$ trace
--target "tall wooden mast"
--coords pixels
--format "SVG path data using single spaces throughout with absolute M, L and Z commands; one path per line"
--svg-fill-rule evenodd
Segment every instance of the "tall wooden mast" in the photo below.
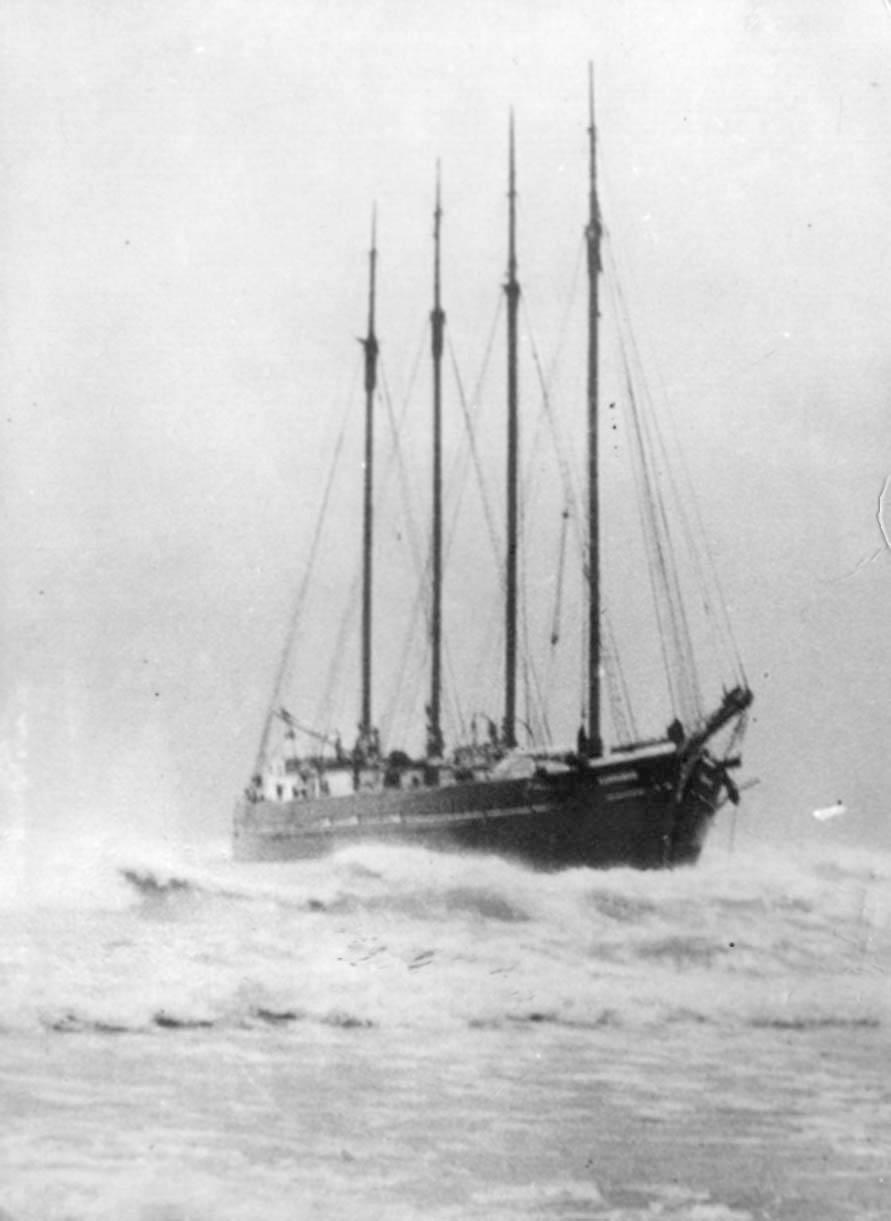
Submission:
M 372 730 L 371 691 L 372 580 L 373 560 L 372 546 L 373 532 L 373 412 L 377 375 L 378 344 L 375 330 L 376 276 L 377 251 L 376 246 L 376 209 L 372 218 L 371 246 L 369 253 L 369 306 L 367 335 L 361 342 L 364 348 L 366 409 L 363 521 L 363 570 L 361 648 L 361 700 L 360 739 L 367 745 L 370 741 Z
M 598 460 L 598 380 L 599 274 L 601 270 L 601 226 L 596 184 L 596 133 L 594 116 L 593 69 L 589 64 L 589 214 L 586 232 L 589 291 L 588 322 L 588 367 L 587 390 L 588 418 L 588 480 L 589 494 L 588 517 L 588 594 L 589 616 L 588 651 L 588 756 L 594 758 L 601 756 L 603 751 L 600 709 L 600 677 L 601 655 L 600 620 L 600 587 Z
M 518 380 L 517 357 L 517 321 L 520 290 L 516 273 L 516 206 L 514 124 L 511 111 L 509 135 L 509 242 L 507 281 L 505 287 L 507 303 L 507 531 L 505 628 L 505 706 L 503 730 L 504 745 L 510 748 L 516 746 L 517 565 L 518 541 Z
M 434 303 L 431 315 L 431 330 L 433 373 L 433 473 L 432 538 L 432 609 L 431 622 L 432 644 L 431 694 L 428 712 L 427 751 L 429 757 L 440 757 L 443 749 L 441 725 L 442 579 L 442 459 L 441 444 L 442 362 L 445 313 L 441 306 L 440 235 L 442 215 L 439 166 L 437 162 L 436 194 L 434 216 Z

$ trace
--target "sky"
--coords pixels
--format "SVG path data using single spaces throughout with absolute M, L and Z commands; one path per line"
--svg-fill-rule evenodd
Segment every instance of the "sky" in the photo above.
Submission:
M 424 480 L 428 373 L 411 374 L 429 308 L 435 162 L 441 162 L 445 213 L 443 259 L 449 334 L 469 385 L 479 369 L 504 274 L 507 115 L 516 116 L 522 294 L 544 354 L 554 351 L 585 219 L 587 62 L 595 65 L 602 207 L 649 372 L 690 475 L 756 702 L 746 746 L 746 818 L 754 833 L 813 833 L 812 809 L 843 799 L 851 811 L 844 835 L 888 836 L 891 641 L 891 491 L 883 519 L 879 501 L 891 470 L 889 259 L 891 12 L 884 0 L 727 0 L 720 4 L 497 0 L 424 6 L 389 0 L 334 5 L 266 0 L 188 0 L 178 3 L 6 0 L 0 8 L 0 376 L 2 383 L 3 738 L 7 826 L 140 819 L 171 834 L 222 835 L 250 770 L 342 415 L 356 399 L 372 206 L 376 206 L 380 264 L 378 330 L 395 408 L 417 422 L 402 438 L 411 482 Z M 321 586 L 321 623 L 336 621 L 358 543 L 355 478 L 327 542 L 335 574 Z M 477 583 L 456 562 L 446 596 L 448 622 L 468 627 L 480 617 Z M 494 423 L 482 449 L 496 498 L 503 460 Z M 406 609 L 399 580 L 380 590 L 379 622 Z M 375 660 L 383 671 L 398 649 L 384 632 Z M 355 475 L 362 458 L 348 447 L 344 462 Z

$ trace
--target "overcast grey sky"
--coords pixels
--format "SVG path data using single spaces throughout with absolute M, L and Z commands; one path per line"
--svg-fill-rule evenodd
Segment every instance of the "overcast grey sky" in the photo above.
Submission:
M 403 382 L 428 309 L 433 164 L 442 158 L 446 198 L 445 272 L 450 336 L 475 369 L 504 270 L 505 123 L 516 112 L 521 200 L 521 276 L 547 342 L 552 340 L 584 220 L 586 64 L 595 61 L 606 220 L 628 275 L 627 291 L 686 454 L 757 701 L 746 770 L 762 780 L 750 803 L 756 825 L 802 826 L 814 806 L 845 798 L 865 827 L 884 827 L 891 776 L 891 560 L 875 514 L 891 461 L 891 270 L 889 124 L 891 13 L 883 0 L 766 0 L 514 3 L 295 3 L 282 0 L 191 0 L 173 5 L 77 0 L 7 0 L 0 6 L 3 382 L 4 735 L 26 763 L 31 818 L 126 810 L 221 834 L 249 770 L 339 416 L 353 380 L 365 310 L 365 262 L 371 203 L 377 201 L 381 250 L 380 331 L 392 380 Z M 451 614 L 469 614 L 458 582 L 452 582 Z

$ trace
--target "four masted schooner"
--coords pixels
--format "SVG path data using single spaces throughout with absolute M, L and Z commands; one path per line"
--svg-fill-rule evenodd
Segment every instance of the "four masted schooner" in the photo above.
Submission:
M 379 349 L 375 326 L 377 248 L 372 226 L 368 326 L 364 339 L 365 449 L 362 525 L 361 692 L 358 734 L 352 749 L 303 727 L 281 706 L 278 685 L 266 720 L 252 780 L 235 810 L 233 843 L 236 860 L 273 861 L 316 857 L 359 842 L 409 843 L 431 848 L 492 853 L 518 859 L 539 868 L 594 866 L 668 867 L 696 862 L 715 811 L 727 801 L 739 802 L 739 790 L 732 778 L 752 696 L 743 672 L 712 710 L 685 724 L 677 713 L 663 738 L 604 747 L 601 720 L 603 650 L 598 472 L 599 291 L 602 233 L 597 186 L 593 88 L 589 85 L 589 192 L 586 243 L 588 281 L 587 422 L 587 547 L 584 568 L 587 608 L 587 687 L 585 716 L 572 749 L 520 748 L 517 741 L 518 551 L 518 303 L 514 137 L 511 121 L 509 168 L 509 251 L 505 292 L 507 307 L 507 539 L 504 575 L 504 708 L 502 725 L 481 742 L 474 737 L 446 751 L 442 723 L 443 490 L 442 485 L 442 367 L 445 315 L 441 301 L 440 254 L 441 205 L 438 180 L 434 218 L 434 305 L 430 316 L 433 366 L 433 479 L 430 575 L 430 685 L 424 756 L 414 758 L 399 749 L 386 754 L 372 716 L 373 419 Z M 273 728 L 283 726 L 285 742 L 302 730 L 319 739 L 318 748 L 303 755 L 272 750 Z

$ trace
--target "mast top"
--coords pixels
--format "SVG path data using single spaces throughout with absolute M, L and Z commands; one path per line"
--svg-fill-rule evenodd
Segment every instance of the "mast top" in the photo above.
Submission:
M 374 340 L 375 311 L 377 246 L 376 242 L 377 222 L 377 207 L 375 202 L 372 209 L 371 236 L 369 255 L 370 278 L 369 287 L 369 307 L 368 340 Z
M 445 313 L 441 305 L 441 268 L 440 237 L 443 212 L 441 204 L 441 177 L 440 162 L 437 158 L 436 167 L 436 180 L 434 218 L 434 304 L 431 316 L 433 352 L 437 360 L 442 354 Z
M 509 206 L 509 241 L 508 264 L 508 281 L 507 288 L 509 292 L 518 294 L 519 290 L 516 275 L 517 268 L 516 249 L 516 168 L 514 122 L 514 113 L 511 107 L 509 115 L 509 188 L 508 192 Z
M 589 78 L 588 82 L 589 102 L 589 124 L 588 128 L 589 144 L 589 217 L 586 235 L 595 260 L 595 270 L 601 270 L 599 247 L 602 230 L 598 199 L 596 171 L 596 131 L 594 105 L 594 92 L 593 63 L 589 62 Z
M 376 241 L 377 219 L 377 208 L 375 203 L 372 210 L 371 239 L 369 254 L 369 283 L 368 324 L 366 336 L 360 340 L 365 352 L 365 389 L 367 394 L 372 394 L 376 388 L 377 374 L 376 367 L 379 347 L 375 331 L 376 283 L 377 246 Z
M 436 169 L 435 203 L 434 212 L 434 249 L 435 271 L 435 308 L 439 310 L 440 272 L 440 231 L 443 212 L 441 204 L 441 168 L 439 159 L 437 158 Z

